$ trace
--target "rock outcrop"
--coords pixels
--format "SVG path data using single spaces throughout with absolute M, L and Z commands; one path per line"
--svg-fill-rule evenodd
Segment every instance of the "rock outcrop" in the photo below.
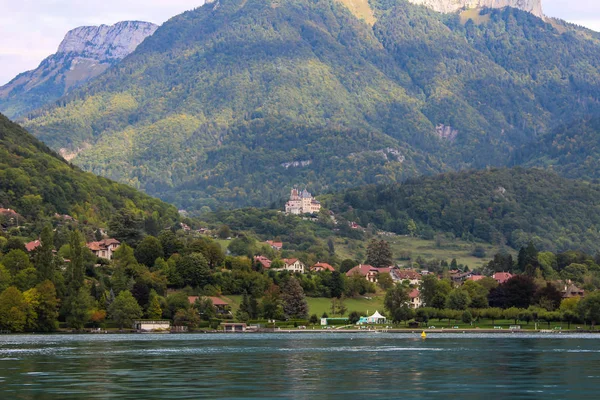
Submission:
M 543 15 L 541 0 L 407 0 L 411 3 L 419 5 L 423 5 L 438 12 L 446 13 L 450 13 L 458 11 L 462 9 L 477 8 L 498 8 L 511 7 L 523 10 L 531 13 L 541 18 Z
M 22 73 L 0 89 L 0 112 L 12 118 L 16 117 L 52 102 L 66 94 L 72 89 L 103 73 L 112 65 L 122 59 L 135 50 L 143 40 L 154 33 L 159 26 L 147 22 L 131 21 L 124 21 L 111 26 L 106 25 L 82 27 L 69 31 L 60 45 L 57 52 L 44 60 L 37 69 Z

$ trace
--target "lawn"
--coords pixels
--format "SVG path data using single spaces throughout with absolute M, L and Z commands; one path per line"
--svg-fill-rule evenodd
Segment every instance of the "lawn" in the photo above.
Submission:
M 355 311 L 372 314 L 376 311 L 384 313 L 383 296 L 374 296 L 372 297 L 365 297 L 345 299 L 344 303 L 348 311 L 346 312 L 345 316 L 347 316 L 350 312 Z M 306 297 L 309 308 L 309 315 L 316 314 L 319 318 L 325 312 L 332 317 L 330 309 L 331 305 L 331 299 L 327 298 L 314 298 Z M 241 302 L 242 296 L 238 295 L 233 295 L 229 296 L 223 296 L 223 299 L 227 301 L 231 306 L 234 314 L 239 308 Z

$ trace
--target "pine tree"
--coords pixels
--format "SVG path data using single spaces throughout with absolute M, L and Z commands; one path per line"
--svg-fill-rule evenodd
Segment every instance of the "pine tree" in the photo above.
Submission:
M 35 266 L 38 272 L 38 278 L 39 282 L 43 282 L 47 280 L 53 281 L 55 269 L 53 252 L 54 244 L 54 236 L 50 226 L 46 225 L 43 229 L 40 237 L 41 245 L 36 249 Z
M 297 279 L 292 276 L 285 285 L 283 291 L 282 300 L 283 298 L 283 307 L 285 315 L 291 318 L 305 319 L 308 315 L 308 306 L 303 289 Z
M 150 294 L 150 299 L 148 307 L 147 314 L 149 319 L 158 319 L 162 318 L 162 308 L 160 307 L 160 303 L 157 292 L 153 290 L 152 290 Z

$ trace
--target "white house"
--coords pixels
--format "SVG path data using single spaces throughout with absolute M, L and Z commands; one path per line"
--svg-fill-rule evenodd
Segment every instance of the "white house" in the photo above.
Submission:
M 119 240 L 113 239 L 105 239 L 98 242 L 92 242 L 85 244 L 97 257 L 109 260 L 113 259 L 113 253 L 119 248 L 120 244 Z
M 305 273 L 306 266 L 298 259 L 294 258 L 290 259 L 284 259 L 282 260 L 284 264 L 284 269 L 293 272 Z
M 417 289 L 413 289 L 409 294 L 410 301 L 409 303 L 409 307 L 415 309 L 420 308 L 423 304 L 422 300 L 420 296 L 420 291 Z

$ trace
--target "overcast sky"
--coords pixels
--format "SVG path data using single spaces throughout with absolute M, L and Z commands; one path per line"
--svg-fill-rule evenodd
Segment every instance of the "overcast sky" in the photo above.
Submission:
M 76 27 L 86 25 L 112 24 L 125 20 L 137 20 L 148 21 L 160 24 L 175 15 L 201 5 L 204 0 L 105 0 L 101 1 L 79 0 L 0 0 L 0 85 L 4 84 L 21 72 L 36 68 L 44 58 L 55 52 L 66 32 Z M 542 0 L 545 15 L 561 18 L 600 31 L 600 0 Z

